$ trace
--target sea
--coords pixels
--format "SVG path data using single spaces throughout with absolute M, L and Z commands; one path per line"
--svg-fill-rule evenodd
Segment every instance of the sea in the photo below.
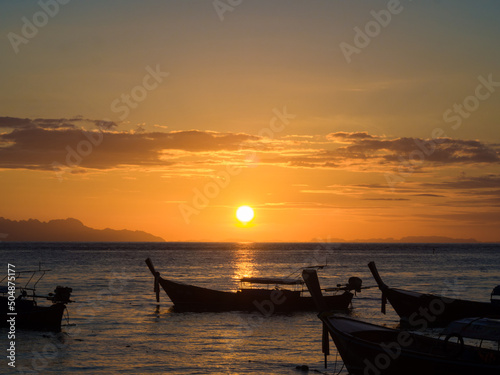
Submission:
M 361 277 L 365 288 L 353 298 L 350 316 L 366 321 L 395 328 L 400 321 L 391 306 L 387 304 L 386 314 L 381 314 L 381 295 L 366 264 L 374 260 L 385 283 L 391 286 L 479 301 L 489 301 L 492 289 L 500 283 L 500 244 L 416 244 L 316 243 L 23 243 L 2 242 L 0 246 L 3 277 L 7 272 L 8 264 L 14 265 L 16 270 L 49 269 L 37 285 L 37 294 L 48 294 L 58 285 L 73 288 L 72 299 L 61 333 L 15 331 L 15 367 L 10 366 L 7 354 L 10 343 L 7 328 L 0 329 L 0 374 L 302 374 L 307 366 L 309 373 L 348 374 L 332 341 L 326 369 L 321 348 L 322 325 L 315 312 L 283 314 L 268 312 L 181 313 L 173 311 L 171 302 L 162 289 L 159 304 L 155 298 L 153 278 L 144 261 L 149 256 L 162 277 L 218 290 L 237 291 L 242 276 L 293 277 L 299 275 L 302 267 L 320 265 L 326 266 L 319 271 L 320 281 L 323 287 L 345 284 L 350 276 Z M 21 277 L 15 282 L 22 286 L 27 280 Z

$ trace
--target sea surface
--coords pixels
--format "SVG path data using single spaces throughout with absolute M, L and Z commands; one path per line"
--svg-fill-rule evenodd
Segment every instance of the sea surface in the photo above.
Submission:
M 162 289 L 160 304 L 156 303 L 153 288 L 153 278 L 144 261 L 149 256 L 163 277 L 210 288 L 236 291 L 239 286 L 238 278 L 245 276 L 297 276 L 301 267 L 322 264 L 328 265 L 320 271 L 321 286 L 333 286 L 346 283 L 350 275 L 362 278 L 364 287 L 376 285 L 366 265 L 373 260 L 387 285 L 481 301 L 489 301 L 491 290 L 500 283 L 500 244 L 395 244 L 271 243 L 0 243 L 2 263 L 2 278 L 7 272 L 7 263 L 15 264 L 16 269 L 51 269 L 37 285 L 38 294 L 50 293 L 57 285 L 73 287 L 72 299 L 77 301 L 69 305 L 69 325 L 64 325 L 62 334 L 16 331 L 16 369 L 10 368 L 5 354 L 8 348 L 7 329 L 0 329 L 0 345 L 4 355 L 0 356 L 0 374 L 301 374 L 296 366 L 307 365 L 312 373 L 347 374 L 332 342 L 328 368 L 324 368 L 321 346 L 321 323 L 315 313 L 273 314 L 265 316 L 257 312 L 193 313 L 173 313 L 171 302 Z M 381 314 L 380 291 L 369 287 L 354 297 L 351 316 L 395 328 L 399 321 L 391 306 L 387 305 L 387 315 Z M 18 279 L 18 285 L 26 280 Z

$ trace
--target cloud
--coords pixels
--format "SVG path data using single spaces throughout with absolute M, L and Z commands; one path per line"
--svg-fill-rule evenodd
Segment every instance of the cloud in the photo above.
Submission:
M 488 226 L 498 225 L 500 222 L 500 218 L 499 211 L 487 211 L 471 212 L 467 211 L 459 212 L 454 212 L 439 214 L 417 214 L 414 216 L 435 220 L 441 222 L 444 220 L 448 221 L 456 225 L 459 223 L 463 223 L 471 225 L 479 225 L 483 226 L 487 224 Z
M 260 137 L 237 133 L 222 133 L 198 130 L 163 132 L 123 132 L 111 131 L 117 125 L 112 122 L 105 122 L 94 120 L 39 119 L 33 120 L 2 117 L 1 121 L 4 128 L 9 127 L 13 129 L 10 133 L 0 134 L 0 168 L 53 169 L 54 164 L 62 166 L 104 169 L 128 165 L 142 166 L 147 165 L 172 165 L 173 161 L 169 158 L 171 151 L 173 160 L 179 158 L 178 151 L 189 153 L 231 151 L 237 150 L 246 143 L 258 141 Z M 83 121 L 99 126 L 101 130 L 87 131 L 74 124 Z
M 453 193 L 455 197 L 453 203 L 468 206 L 475 206 L 498 207 L 500 203 L 500 175 L 496 174 L 488 174 L 480 176 L 468 177 L 463 176 L 455 179 L 429 183 L 423 182 L 419 185 L 424 189 L 433 189 L 438 193 L 444 190 Z
M 350 145 L 343 148 L 345 154 L 369 156 L 374 157 L 379 157 L 388 162 L 397 162 L 405 158 L 414 162 L 452 163 L 488 163 L 500 161 L 498 148 L 494 146 L 490 146 L 476 140 L 463 140 L 447 138 L 441 138 L 437 140 L 429 140 L 418 138 L 406 138 L 386 139 L 363 139 L 357 140 Z
M 445 196 L 443 195 L 427 193 L 423 193 L 421 194 L 414 194 L 414 196 L 425 197 L 429 197 L 444 198 Z
M 366 132 L 338 132 L 334 133 L 330 133 L 325 137 L 329 140 L 338 141 L 342 142 L 343 141 L 355 141 L 365 139 L 371 139 L 376 138 L 376 136 L 370 135 Z
M 349 168 L 358 167 L 362 170 L 386 170 L 400 167 L 411 168 L 414 173 L 428 165 L 433 166 L 442 166 L 460 164 L 491 163 L 496 164 L 500 163 L 500 149 L 498 145 L 489 144 L 476 140 L 464 140 L 448 138 L 442 138 L 434 140 L 407 137 L 399 138 L 386 138 L 372 136 L 366 133 L 352 133 L 338 132 L 327 135 L 332 142 L 338 146 L 338 140 L 345 145 L 332 149 L 326 149 L 318 150 L 314 153 L 309 153 L 289 158 L 287 162 L 291 167 L 318 168 Z
M 44 119 L 40 118 L 34 119 L 8 117 L 0 117 L 0 128 L 17 130 L 34 129 L 75 129 L 87 125 L 95 126 L 103 130 L 110 130 L 117 127 L 117 123 L 106 120 L 98 120 L 86 119 L 81 117 L 77 117 L 70 119 L 63 118 L 55 119 Z
M 363 200 L 376 201 L 408 201 L 411 199 L 405 198 L 363 198 Z
M 489 174 L 487 175 L 471 177 L 461 177 L 457 179 L 449 181 L 445 181 L 438 183 L 424 183 L 423 186 L 425 186 L 443 189 L 500 189 L 500 175 L 494 174 Z
M 433 140 L 418 138 L 395 138 L 371 135 L 365 132 L 335 132 L 321 138 L 314 136 L 314 142 L 308 137 L 293 141 L 288 138 L 265 138 L 243 133 L 226 133 L 196 130 L 174 131 L 148 131 L 143 124 L 135 131 L 118 131 L 116 122 L 87 119 L 82 117 L 53 119 L 34 119 L 7 117 L 0 117 L 0 128 L 8 131 L 0 134 L 0 168 L 53 169 L 53 164 L 84 168 L 105 169 L 138 166 L 170 166 L 178 164 L 183 168 L 201 168 L 229 162 L 245 164 L 250 152 L 255 163 L 287 168 L 318 168 L 372 172 L 386 172 L 410 165 L 416 173 L 428 167 L 484 163 L 497 165 L 500 160 L 499 145 L 489 144 L 476 140 L 464 140 L 448 138 Z M 468 184 L 485 182 L 476 180 Z

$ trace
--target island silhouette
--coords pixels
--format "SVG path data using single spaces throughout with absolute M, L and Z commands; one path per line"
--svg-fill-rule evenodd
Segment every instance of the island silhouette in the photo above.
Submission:
M 81 221 L 74 218 L 60 219 L 52 220 L 45 222 L 34 219 L 16 221 L 0 217 L 0 241 L 32 241 L 91 242 L 162 242 L 166 241 L 162 238 L 143 231 L 104 229 L 95 229 L 84 225 Z

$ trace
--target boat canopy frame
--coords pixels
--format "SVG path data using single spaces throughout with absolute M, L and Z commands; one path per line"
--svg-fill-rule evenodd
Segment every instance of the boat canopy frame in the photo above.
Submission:
M 40 267 L 36 270 L 25 270 L 15 271 L 16 284 L 15 287 L 20 293 L 23 298 L 29 297 L 33 299 L 37 297 L 46 297 L 44 296 L 36 296 L 36 289 L 37 285 L 45 275 L 46 273 L 51 271 L 51 269 L 43 269 Z M 23 274 L 28 274 L 28 279 L 23 286 L 19 286 L 17 283 Z M 5 294 L 7 293 L 7 286 L 0 285 L 0 293 Z M 8 278 L 9 274 L 7 274 L 0 280 L 0 284 L 3 284 Z
M 263 277 L 244 277 L 240 279 L 240 282 L 245 283 L 257 284 L 278 285 L 303 285 L 305 281 L 298 279 L 285 278 Z
M 454 336 L 460 336 L 464 338 L 469 338 L 483 341 L 484 340 L 495 342 L 498 344 L 498 350 L 500 350 L 500 320 L 491 318 L 476 317 L 474 318 L 464 318 L 450 323 L 441 333 L 441 335 Z

